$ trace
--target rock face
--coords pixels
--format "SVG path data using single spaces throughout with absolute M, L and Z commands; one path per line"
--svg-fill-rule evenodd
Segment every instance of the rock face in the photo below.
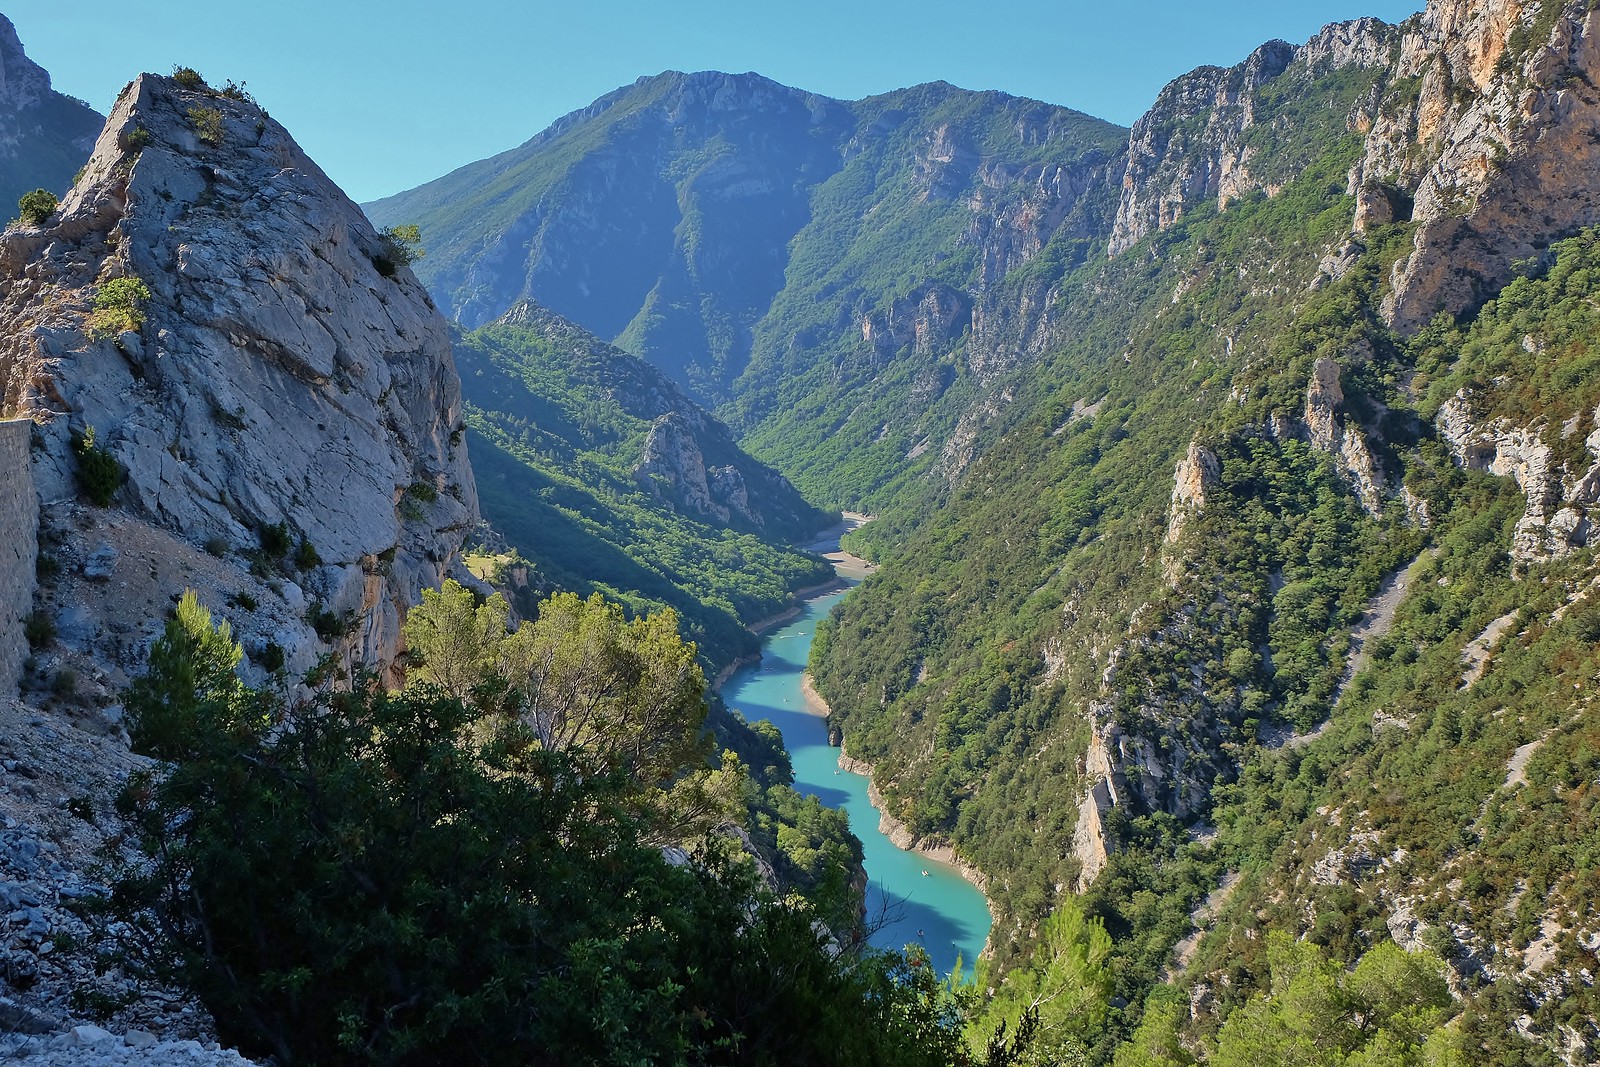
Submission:
M 1527 497 L 1526 511 L 1517 524 L 1511 548 L 1512 560 L 1519 564 L 1544 562 L 1565 557 L 1590 542 L 1600 500 L 1600 428 L 1584 439 L 1590 463 L 1582 469 L 1571 469 L 1556 458 L 1540 427 L 1518 426 L 1503 418 L 1482 425 L 1473 415 L 1471 394 L 1463 392 L 1444 402 L 1435 421 L 1441 437 L 1448 443 L 1456 460 L 1467 467 L 1514 479 Z M 1595 413 L 1596 425 L 1600 427 L 1600 412 Z
M 32 481 L 29 454 L 32 424 L 25 420 L 0 422 L 0 700 L 13 695 L 29 645 L 23 622 L 32 610 L 37 560 L 38 503 Z
M 1395 327 L 1409 332 L 1441 310 L 1456 313 L 1479 304 L 1509 279 L 1515 262 L 1538 256 L 1552 241 L 1600 220 L 1597 168 L 1600 163 L 1600 15 L 1581 0 L 1538 4 L 1519 0 L 1434 0 L 1422 15 L 1407 24 L 1393 76 L 1395 85 L 1380 106 L 1353 184 L 1380 182 L 1396 185 L 1414 199 L 1414 217 L 1420 224 L 1411 254 L 1395 267 L 1395 291 L 1386 308 Z
M 1225 209 L 1232 200 L 1259 190 L 1271 195 L 1303 159 L 1282 149 L 1290 127 L 1262 128 L 1261 101 L 1291 79 L 1310 85 L 1321 75 L 1346 70 L 1366 84 L 1326 133 L 1362 137 L 1362 154 L 1349 176 L 1348 190 L 1358 201 L 1352 228 L 1359 234 L 1397 220 L 1418 222 L 1412 249 L 1394 268 L 1393 289 L 1383 309 L 1394 328 L 1411 333 L 1441 311 L 1456 314 L 1480 304 L 1510 279 L 1515 262 L 1537 258 L 1551 242 L 1600 221 L 1600 88 L 1600 15 L 1581 0 L 1532 4 L 1523 0 L 1432 0 L 1424 12 L 1396 28 L 1371 19 L 1332 25 L 1299 49 L 1271 41 L 1235 68 L 1201 68 L 1171 83 L 1133 129 L 1121 197 L 1108 248 L 1116 256 L 1206 201 Z M 1260 148 L 1268 139 L 1278 142 L 1269 153 Z
M 254 554 L 261 568 L 292 554 L 300 569 L 291 582 L 272 581 L 271 596 L 311 614 L 353 663 L 384 669 L 398 653 L 402 613 L 454 565 L 465 532 L 476 519 L 476 495 L 461 436 L 460 395 L 445 324 L 399 256 L 282 129 L 248 98 L 145 74 L 120 96 L 83 176 L 46 229 L 12 228 L 0 240 L 0 379 L 6 413 L 32 419 L 39 442 L 32 461 L 40 498 L 48 504 L 75 496 L 76 443 L 87 434 L 127 472 L 113 503 L 132 518 L 219 554 Z M 269 639 L 288 651 L 290 667 L 309 663 L 321 642 L 309 623 L 278 619 Z M 100 306 L 119 300 L 133 316 Z
M 0 14 L 0 211 L 13 212 L 19 196 L 40 186 L 59 195 L 70 184 L 75 170 L 87 160 L 104 119 L 85 103 L 52 90 L 50 75 L 27 57 L 12 23 Z
M 1110 254 L 1118 256 L 1151 232 L 1169 227 L 1199 203 L 1215 200 L 1224 210 L 1231 201 L 1257 191 L 1275 192 L 1278 185 L 1294 176 L 1295 159 L 1273 158 L 1271 171 L 1263 171 L 1258 133 L 1272 135 L 1274 130 L 1256 130 L 1263 89 L 1279 79 L 1308 83 L 1323 75 L 1348 68 L 1378 69 L 1385 63 L 1396 31 L 1376 19 L 1331 25 L 1299 49 L 1279 40 L 1266 43 L 1240 64 L 1232 68 L 1202 67 L 1170 83 L 1132 130 L 1120 201 L 1109 241 Z

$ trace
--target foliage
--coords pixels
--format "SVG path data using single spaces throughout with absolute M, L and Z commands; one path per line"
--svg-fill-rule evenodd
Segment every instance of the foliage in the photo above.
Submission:
M 1397 1067 L 1421 1067 L 1428 1038 L 1445 1021 L 1451 1000 L 1440 960 L 1427 954 L 1409 955 L 1391 942 L 1382 943 L 1363 956 L 1352 972 L 1328 960 L 1314 945 L 1296 941 L 1278 930 L 1267 935 L 1271 989 L 1235 1011 L 1221 1030 L 1215 1053 L 1206 1061 L 1219 1067 L 1256 1067 L 1264 1063 L 1296 1063 L 1310 1067 L 1381 1064 Z
M 217 108 L 198 105 L 188 107 L 187 116 L 199 140 L 206 145 L 217 146 L 222 143 L 225 131 L 222 111 Z
M 384 227 L 378 234 L 381 251 L 373 256 L 373 264 L 384 277 L 393 277 L 399 267 L 413 264 L 424 257 L 425 252 L 421 244 L 420 228 L 415 223 Z
M 539 745 L 531 729 L 429 687 L 391 696 L 362 685 L 289 707 L 222 677 L 238 650 L 190 604 L 158 643 L 158 669 L 142 685 L 141 737 L 152 737 L 149 710 L 176 701 L 186 712 L 159 715 L 159 751 L 180 762 L 135 775 L 118 804 L 139 829 L 149 860 L 122 873 L 113 892 L 113 911 L 130 939 L 131 961 L 148 973 L 182 980 L 201 997 L 228 1043 L 284 1063 L 432 1064 L 468 1049 L 483 1063 L 821 1063 L 946 1064 L 959 1048 L 959 1002 L 919 956 L 836 954 L 814 930 L 811 913 L 761 895 L 746 866 L 713 850 L 676 867 L 638 837 L 625 774 L 589 774 L 568 754 Z
M 126 471 L 110 452 L 95 443 L 95 427 L 87 426 L 81 435 L 75 436 L 72 448 L 77 461 L 76 474 L 79 487 L 92 503 L 101 507 L 108 506 L 125 477 Z
M 973 1024 L 972 1031 L 987 1040 L 991 1034 L 1027 1034 L 1027 1042 L 1019 1042 L 1017 1063 L 1023 1065 L 1080 1062 L 1105 1024 L 1113 981 L 1108 965 L 1112 943 L 1101 922 L 1088 919 L 1082 910 L 1069 898 L 1040 927 L 1029 964 L 1009 972 Z M 976 983 L 981 988 L 989 984 L 986 972 L 980 969 Z
M 194 69 L 186 66 L 175 65 L 172 70 L 171 76 L 181 87 L 191 90 L 203 89 L 207 87 L 205 79 Z
M 676 616 L 669 610 L 628 621 L 620 606 L 594 594 L 586 600 L 570 593 L 555 594 L 537 604 L 536 616 L 507 633 L 508 604 L 498 593 L 477 605 L 472 592 L 449 580 L 440 591 L 424 590 L 423 602 L 409 612 L 404 629 L 412 665 L 411 684 L 436 687 L 450 697 L 494 709 L 509 729 L 525 733 L 545 749 L 566 754 L 584 775 L 615 778 L 627 784 L 631 804 L 654 836 L 674 842 L 718 826 L 742 806 L 743 770 L 735 759 L 714 770 L 705 766 L 711 739 L 705 731 L 704 679 L 695 660 L 695 647 L 679 639 Z
M 223 619 L 214 626 L 211 614 L 193 590 L 185 590 L 161 636 L 151 647 L 146 672 L 132 681 L 124 697 L 129 735 L 137 751 L 164 759 L 196 759 L 196 719 L 203 715 L 216 717 L 207 727 L 223 730 L 251 729 L 248 695 L 235 674 L 243 652 L 233 640 L 229 623 Z
M 484 515 L 555 586 L 585 593 L 599 591 L 640 613 L 671 606 L 713 671 L 755 651 L 758 643 L 746 626 L 787 608 L 790 590 L 827 581 L 832 571 L 821 559 L 775 543 L 805 537 L 828 521 L 773 474 L 765 485 L 752 472 L 746 483 L 752 504 L 768 518 L 763 528 L 732 514 L 725 524 L 681 508 L 651 490 L 634 475 L 654 419 L 665 407 L 704 419 L 676 389 L 645 365 L 571 326 L 530 308 L 526 324 L 495 324 L 457 339 L 455 350 L 473 436 L 471 454 Z M 756 468 L 714 425 L 699 435 L 705 468 Z
M 55 213 L 59 204 L 58 198 L 46 189 L 39 188 L 24 194 L 19 201 L 19 217 L 26 224 L 35 226 L 42 225 Z
M 143 305 L 152 295 L 147 285 L 135 275 L 110 279 L 98 288 L 92 302 L 92 310 L 87 322 L 87 328 L 91 337 L 115 336 L 126 332 L 139 331 L 145 320 Z

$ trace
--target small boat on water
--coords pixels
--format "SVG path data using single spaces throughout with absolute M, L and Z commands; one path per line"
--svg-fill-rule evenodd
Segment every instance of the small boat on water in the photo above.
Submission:
M 926 877 L 929 876 L 929 871 L 925 869 L 921 871 L 922 876 Z

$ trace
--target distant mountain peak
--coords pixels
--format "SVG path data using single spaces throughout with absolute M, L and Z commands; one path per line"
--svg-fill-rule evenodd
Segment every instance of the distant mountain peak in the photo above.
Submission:
M 104 118 L 83 102 L 53 90 L 50 74 L 27 56 L 13 23 L 0 14 L 0 212 L 14 211 L 18 197 L 38 186 L 59 194 L 65 190 L 74 171 L 87 159 Z

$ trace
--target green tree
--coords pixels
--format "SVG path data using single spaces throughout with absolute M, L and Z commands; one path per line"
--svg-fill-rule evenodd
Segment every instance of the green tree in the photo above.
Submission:
M 57 197 L 46 189 L 40 188 L 24 194 L 19 201 L 19 216 L 24 223 L 36 226 L 41 225 L 53 215 L 59 205 Z
M 428 686 L 393 695 L 363 684 L 288 707 L 230 681 L 238 646 L 187 597 L 131 707 L 183 707 L 162 720 L 162 751 L 179 762 L 136 774 L 118 802 L 139 833 L 148 858 L 118 877 L 111 900 L 136 968 L 192 988 L 211 1012 L 225 1041 L 283 1063 L 422 1065 L 464 1058 L 480 1064 L 867 1064 L 930 1067 L 956 1062 L 961 1002 L 922 957 L 840 952 L 810 910 L 767 896 L 749 864 L 714 845 L 675 866 L 640 835 L 627 775 L 583 770 L 571 754 L 539 745 L 526 721 Z M 240 707 L 268 707 L 272 715 L 238 716 Z
M 240 646 L 232 639 L 230 624 L 224 619 L 213 625 L 212 615 L 193 590 L 185 590 L 161 637 L 152 644 L 146 673 L 133 680 L 125 694 L 125 709 L 130 734 L 135 750 L 165 759 L 191 758 L 193 739 L 203 732 L 195 720 L 203 713 L 223 716 L 214 726 L 241 725 L 248 699 L 236 672 L 243 655 Z
M 1068 898 L 1041 925 L 1029 963 L 1008 974 L 973 1029 L 983 1038 L 1003 1025 L 1014 1034 L 1031 1028 L 1032 1042 L 1014 1062 L 1025 1064 L 1050 1064 L 1083 1060 L 1093 1039 L 1104 1026 L 1112 987 L 1112 974 L 1107 964 L 1113 943 L 1099 920 L 1089 920 L 1075 899 Z M 980 971 L 978 986 L 988 984 Z M 1024 1022 L 1031 1016 L 1036 1020 L 1029 1026 Z
M 705 728 L 704 679 L 695 659 L 695 646 L 680 639 L 676 614 L 668 609 L 629 621 L 619 606 L 597 595 L 584 599 L 567 592 L 539 602 L 536 616 L 508 634 L 509 607 L 499 593 L 478 604 L 472 592 L 452 580 L 409 612 L 404 630 L 414 665 L 412 685 L 436 685 L 449 695 L 501 713 L 484 721 L 486 729 L 507 724 L 545 749 L 566 753 L 587 775 L 618 775 L 629 784 L 637 810 L 648 813 L 653 835 L 663 841 L 679 841 L 722 823 L 743 807 L 746 771 L 730 754 L 716 769 L 706 766 L 713 742 Z

